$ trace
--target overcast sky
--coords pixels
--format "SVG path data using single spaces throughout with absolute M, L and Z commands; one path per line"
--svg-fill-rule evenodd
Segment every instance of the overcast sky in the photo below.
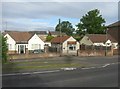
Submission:
M 0 20 L 2 20 L 2 24 L 0 24 L 2 26 L 2 30 L 5 30 L 6 28 L 9 30 L 33 30 L 37 29 L 44 30 L 54 30 L 54 29 L 57 23 L 58 25 L 58 21 L 59 17 L 62 21 L 70 21 L 73 25 L 74 26 L 80 22 L 80 18 L 84 15 L 89 11 L 95 9 L 99 9 L 100 11 L 100 13 L 106 21 L 106 25 L 108 25 L 117 21 L 118 21 L 118 4 L 117 0 L 113 2 L 109 2 L 106 0 L 106 2 L 87 2 L 79 1 L 72 2 L 65 0 L 65 2 L 60 2 L 57 0 L 52 0 L 52 2 L 39 2 L 35 0 L 34 2 L 28 2 L 28 0 L 24 0 L 24 3 L 23 0 L 4 0 L 1 5 L 2 5 L 2 13 L 0 17 Z M 7 2 L 10 1 L 12 2 Z

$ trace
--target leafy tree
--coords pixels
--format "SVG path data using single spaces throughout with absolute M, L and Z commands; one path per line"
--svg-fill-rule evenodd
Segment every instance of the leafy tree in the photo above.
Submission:
M 84 15 L 80 20 L 80 24 L 79 22 L 78 25 L 76 25 L 78 29 L 77 34 L 81 35 L 82 34 L 83 35 L 87 33 L 90 34 L 104 34 L 105 32 L 106 26 L 105 28 L 104 22 L 105 24 L 105 19 L 101 17 L 103 16 L 101 14 L 100 16 L 100 11 L 97 9 L 89 11 L 86 15 L 85 13 L 85 17 Z
M 51 35 L 50 30 L 47 37 L 46 36 L 46 41 L 50 41 L 55 37 Z
M 63 21 L 59 24 L 57 24 L 57 26 L 55 28 L 56 31 L 60 31 L 60 27 L 61 28 L 61 32 L 65 33 L 70 36 L 72 35 L 75 29 L 73 28 L 72 24 L 68 21 Z
M 1 49 L 2 47 L 1 51 L 2 49 L 1 53 L 2 51 L 2 60 L 3 64 L 5 62 L 7 62 L 7 56 L 8 46 L 7 48 L 6 37 L 5 39 L 1 33 L 0 35 L 0 39 L 1 43 L 0 46 L 2 46 Z

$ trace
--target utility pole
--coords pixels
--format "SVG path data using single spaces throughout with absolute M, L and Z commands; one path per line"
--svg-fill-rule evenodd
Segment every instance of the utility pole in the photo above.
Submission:
M 106 44 L 105 55 L 106 57 L 107 55 L 107 42 Z M 106 43 L 107 41 L 107 37 L 108 39 L 107 34 L 107 30 L 109 29 L 106 29 Z
M 59 26 L 60 38 L 60 57 L 61 55 L 62 48 L 61 41 L 61 20 L 59 18 Z

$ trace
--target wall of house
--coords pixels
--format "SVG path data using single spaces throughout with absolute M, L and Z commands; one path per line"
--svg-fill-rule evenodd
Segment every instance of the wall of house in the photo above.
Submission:
M 113 45 L 113 49 L 118 49 L 118 43 L 112 43 Z
M 109 46 L 116 45 L 114 44 L 109 40 L 108 41 L 104 43 L 102 42 L 97 43 L 93 43 L 93 45 L 100 46 Z
M 40 45 L 40 49 L 44 49 L 44 42 L 35 34 L 28 42 L 28 50 L 33 50 L 38 49 L 36 48 L 33 49 L 32 47 L 32 44 L 39 44 Z
M 108 39 L 104 45 L 105 46 L 112 46 L 112 42 L 109 40 Z
M 51 47 L 51 42 L 45 42 L 45 45 L 47 45 Z
M 72 37 L 71 37 L 65 41 L 62 45 L 62 49 L 63 53 L 68 53 L 69 49 L 68 48 L 67 42 L 70 41 L 77 41 Z M 76 50 L 74 50 L 76 53 L 79 48 L 79 42 L 77 42 L 76 45 Z
M 24 53 L 26 53 L 26 49 L 28 49 L 28 44 L 20 44 L 16 44 L 16 48 L 17 52 L 15 53 L 20 53 L 20 50 L 17 50 L 20 49 L 20 46 L 21 45 L 25 46 L 24 47 Z M 19 48 L 18 48 L 18 47 L 19 47 Z
M 14 39 L 8 34 L 7 34 L 3 37 L 7 37 L 8 50 L 8 51 L 12 51 L 11 52 L 16 50 L 16 44 L 15 46 L 16 43 Z
M 93 45 L 92 41 L 86 36 L 85 36 L 81 39 L 80 44 L 89 45 Z
M 93 43 L 93 45 L 98 46 L 104 46 L 106 44 L 102 43 Z
M 115 26 L 108 28 L 108 32 L 107 33 L 111 35 L 114 39 L 118 41 L 119 39 L 118 35 L 119 37 L 119 33 L 120 27 L 119 26 L 113 27 Z
M 100 46 L 108 46 L 106 47 L 111 46 L 115 49 L 119 48 L 117 47 L 118 45 L 119 44 L 114 42 L 113 44 L 109 39 L 106 43 L 101 43 L 103 42 L 99 43 L 93 43 L 93 45 Z

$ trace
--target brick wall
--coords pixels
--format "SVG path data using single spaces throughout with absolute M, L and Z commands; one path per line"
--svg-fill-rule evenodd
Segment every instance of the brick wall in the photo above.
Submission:
M 120 55 L 120 50 L 118 49 L 114 49 L 113 51 L 113 55 Z
M 78 52 L 78 56 L 105 56 L 106 54 L 105 50 L 79 50 Z M 112 50 L 108 50 L 107 52 L 107 56 L 112 56 L 113 55 L 113 51 Z
M 10 55 L 8 54 L 12 55 L 10 54 L 16 54 L 18 52 L 14 51 L 8 51 L 8 53 L 6 54 Z
M 42 54 L 19 54 L 9 55 L 9 59 L 27 59 L 38 58 L 45 57 L 43 58 L 50 57 L 54 57 L 59 56 L 59 54 L 53 53 L 44 53 Z

